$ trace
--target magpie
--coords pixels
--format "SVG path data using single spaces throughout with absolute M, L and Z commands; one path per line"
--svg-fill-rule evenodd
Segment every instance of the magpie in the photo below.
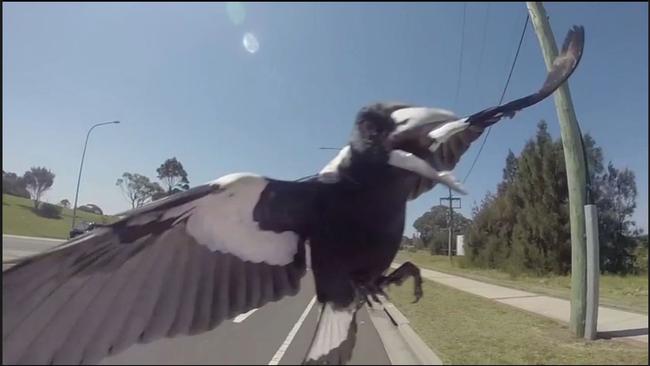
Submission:
M 301 279 L 306 273 L 309 253 L 320 313 L 315 333 L 303 363 L 342 364 L 350 360 L 356 339 L 356 313 L 365 304 L 377 301 L 387 287 L 413 277 L 415 302 L 423 295 L 419 269 L 408 261 L 389 274 L 388 269 L 398 250 L 404 227 L 406 203 L 440 183 L 463 194 L 464 190 L 450 172 L 473 141 L 490 125 L 546 98 L 567 80 L 581 60 L 584 41 L 584 29 L 577 25 L 570 30 L 542 88 L 532 95 L 458 119 L 451 111 L 399 103 L 375 103 L 362 108 L 356 117 L 349 142 L 315 177 L 300 181 L 284 181 L 249 173 L 229 174 L 213 181 L 164 198 L 122 214 L 116 222 L 95 229 L 44 252 L 7 262 L 14 265 L 3 272 L 3 364 L 91 364 L 134 345 L 180 335 L 193 335 L 213 329 L 223 321 L 298 292 Z

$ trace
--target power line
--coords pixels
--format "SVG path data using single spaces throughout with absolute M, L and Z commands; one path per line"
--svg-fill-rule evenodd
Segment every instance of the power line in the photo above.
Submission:
M 480 51 L 479 56 L 479 60 L 477 69 L 476 74 L 474 78 L 475 82 L 475 90 L 479 89 L 478 88 L 479 78 L 482 67 L 484 52 L 486 43 L 487 33 L 487 26 L 489 22 L 490 14 L 490 10 L 491 4 L 492 3 L 488 2 L 486 8 L 483 26 L 482 39 Z
M 523 40 L 526 30 L 529 19 L 529 14 L 527 14 L 525 22 L 519 42 L 515 56 L 507 79 L 500 99 L 498 105 L 502 103 L 513 72 L 516 64 Z M 463 185 L 471 173 L 482 151 L 491 130 L 491 125 L 487 131 L 477 154 L 474 159 L 470 168 L 468 172 L 463 180 Z
M 456 93 L 454 101 L 454 106 L 457 107 L 457 103 L 459 95 L 462 76 L 463 55 L 465 30 L 466 12 L 467 4 L 468 3 L 464 2 L 463 11 L 463 16 L 461 32 L 460 56 L 459 59 L 459 70 L 456 88 Z

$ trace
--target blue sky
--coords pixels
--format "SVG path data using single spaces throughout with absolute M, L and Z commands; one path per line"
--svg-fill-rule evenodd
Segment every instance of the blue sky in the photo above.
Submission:
M 249 171 L 281 179 L 295 179 L 317 172 L 336 152 L 317 149 L 321 146 L 343 146 L 347 141 L 355 114 L 361 106 L 375 101 L 395 100 L 450 109 L 463 116 L 495 104 L 501 94 L 527 12 L 525 3 L 468 3 L 459 98 L 455 102 L 464 3 L 407 3 L 243 4 L 244 12 L 230 18 L 224 3 L 3 3 L 3 169 L 21 174 L 32 166 L 46 166 L 56 174 L 54 186 L 46 195 L 49 202 L 73 198 L 86 129 L 98 122 L 119 120 L 123 123 L 94 129 L 89 142 L 78 203 L 95 203 L 111 214 L 129 207 L 114 182 L 124 171 L 141 173 L 155 179 L 155 169 L 167 158 L 175 156 L 183 163 L 193 186 L 232 172 Z M 635 220 L 648 231 L 648 3 L 549 3 L 545 4 L 558 44 L 573 23 L 586 26 L 586 46 L 582 62 L 569 84 L 581 128 L 592 135 L 616 167 L 627 167 L 635 171 L 639 193 Z M 546 119 L 555 138 L 560 134 L 552 97 L 495 126 L 465 188 L 471 193 L 463 198 L 461 213 L 469 217 L 473 205 L 499 183 L 508 149 L 518 153 L 535 130 L 537 121 Z M 521 97 L 539 88 L 545 76 L 545 67 L 536 36 L 530 23 L 505 100 Z M 412 222 L 448 192 L 440 186 L 408 205 L 407 233 L 412 233 Z M 478 141 L 464 156 L 454 173 L 462 180 L 480 146 Z M 247 31 L 257 36 L 259 51 L 250 54 L 241 42 Z

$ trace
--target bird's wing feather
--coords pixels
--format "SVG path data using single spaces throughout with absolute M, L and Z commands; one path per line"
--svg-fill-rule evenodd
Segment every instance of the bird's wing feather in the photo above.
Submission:
M 216 181 L 164 199 L 128 213 L 116 223 L 99 227 L 91 232 L 44 253 L 17 261 L 14 266 L 3 272 L 3 363 L 15 364 L 52 363 L 95 363 L 134 344 L 177 335 L 199 333 L 212 329 L 222 321 L 299 291 L 299 279 L 305 274 L 304 225 L 310 214 L 310 201 L 318 190 L 315 182 L 302 183 L 276 181 L 253 175 L 239 174 L 224 177 Z

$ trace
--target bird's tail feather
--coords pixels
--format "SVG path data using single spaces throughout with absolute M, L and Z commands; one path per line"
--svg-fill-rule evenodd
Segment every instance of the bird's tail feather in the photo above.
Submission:
M 350 360 L 356 340 L 357 327 L 356 318 L 356 314 L 360 306 L 356 302 L 346 307 L 339 307 L 332 303 L 329 302 L 322 304 L 316 330 L 303 364 L 344 364 Z

